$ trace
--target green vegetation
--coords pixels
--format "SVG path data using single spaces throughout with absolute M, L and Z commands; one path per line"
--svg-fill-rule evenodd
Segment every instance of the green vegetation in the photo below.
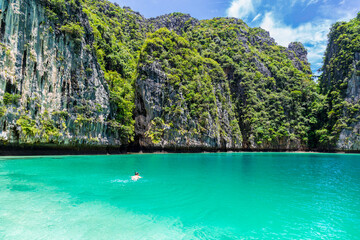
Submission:
M 134 135 L 134 116 L 135 78 L 147 78 L 146 67 L 157 64 L 166 74 L 168 83 L 176 90 L 175 96 L 167 99 L 162 117 L 169 123 L 175 123 L 183 113 L 188 120 L 193 120 L 197 124 L 186 131 L 198 134 L 205 134 L 209 123 L 219 126 L 225 125 L 218 116 L 217 101 L 221 102 L 222 107 L 230 114 L 232 134 L 239 134 L 239 122 L 246 148 L 252 145 L 273 147 L 291 141 L 298 141 L 305 149 L 309 140 L 309 130 L 315 118 L 311 115 L 310 106 L 318 97 L 315 90 L 315 84 L 310 79 L 310 75 L 296 69 L 287 55 L 285 49 L 269 41 L 263 30 L 250 28 L 240 20 L 219 18 L 217 19 L 201 21 L 199 25 L 193 26 L 188 22 L 184 24 L 183 37 L 164 29 L 151 34 L 152 25 L 148 27 L 142 17 L 130 11 L 111 4 L 107 1 L 85 0 L 81 2 L 83 11 L 88 15 L 95 39 L 93 47 L 109 87 L 112 112 L 111 120 L 116 120 L 128 135 L 123 136 L 131 142 Z M 79 26 L 74 23 L 70 23 L 60 28 L 70 34 L 79 34 Z M 59 15 L 62 4 L 54 4 L 56 11 Z M 245 43 L 239 40 L 238 35 L 245 35 Z M 180 17 L 184 15 L 176 13 L 168 17 Z M 304 69 L 309 70 L 308 63 L 302 63 Z M 265 42 L 253 40 L 259 38 Z M 270 72 L 263 72 L 265 67 Z M 234 102 L 235 110 L 230 102 Z M 232 99 L 225 97 L 231 95 Z M 181 127 L 178 131 L 185 130 Z
M 5 106 L 0 106 L 0 118 L 4 116 L 5 116 L 6 112 L 6 110 L 7 110 Z
M 60 29 L 62 31 L 69 34 L 69 35 L 75 39 L 77 39 L 81 38 L 84 34 L 85 32 L 83 27 L 78 23 L 73 23 L 71 22 L 67 24 L 62 26 Z
M 259 28 L 251 29 L 239 19 L 215 19 L 202 21 L 200 25 L 193 27 L 186 35 L 203 56 L 217 61 L 226 73 L 231 85 L 232 94 L 244 141 L 244 146 L 249 147 L 253 145 L 260 147 L 276 148 L 295 141 L 300 142 L 302 147 L 306 148 L 308 141 L 308 134 L 310 126 L 311 113 L 309 109 L 312 103 L 316 98 L 315 83 L 311 81 L 310 75 L 294 67 L 286 53 L 286 49 L 271 42 L 265 31 Z M 254 41 L 251 39 L 259 39 Z
M 318 119 L 322 119 L 322 125 L 318 124 L 313 130 L 315 133 L 315 140 L 319 142 L 317 147 L 326 149 L 335 147 L 337 141 L 340 133 L 344 129 L 352 129 L 352 124 L 360 121 L 359 117 L 360 101 L 354 99 L 355 96 L 350 97 L 346 100 L 349 81 L 356 75 L 360 68 L 360 55 L 360 12 L 357 18 L 353 19 L 348 22 L 339 22 L 333 25 L 329 34 L 329 43 L 325 55 L 323 68 L 323 72 L 320 78 L 319 86 L 321 94 L 325 95 L 325 98 L 318 107 L 317 115 Z
M 44 4 L 46 13 L 48 17 L 52 22 L 54 24 L 56 24 L 56 26 L 66 24 L 73 22 L 77 22 L 78 20 L 78 15 L 75 13 L 79 13 L 80 10 L 81 12 L 81 4 L 79 1 L 73 0 L 42 0 L 40 1 Z
M 46 111 L 42 114 L 40 122 L 42 131 L 41 134 L 41 140 L 47 142 L 58 142 L 59 138 L 63 136 L 63 135 L 60 130 L 62 130 L 61 129 L 51 117 L 49 113 Z
M 33 142 L 36 135 L 40 134 L 41 131 L 39 129 L 36 125 L 36 121 L 31 119 L 29 116 L 25 115 L 22 115 L 15 123 L 21 127 L 21 138 L 25 143 L 29 143 Z
M 230 90 L 223 70 L 218 63 L 211 59 L 202 57 L 191 45 L 185 38 L 179 36 L 174 32 L 163 28 L 148 36 L 140 54 L 138 72 L 139 76 L 144 82 L 149 77 L 150 71 L 153 67 L 162 69 L 166 75 L 163 92 L 165 101 L 164 106 L 164 112 L 162 115 L 162 121 L 166 118 L 166 124 L 174 124 L 173 130 L 181 132 L 183 130 L 194 133 L 204 134 L 208 134 L 209 127 L 213 125 L 220 129 L 220 117 L 218 113 L 218 108 L 217 99 L 220 100 L 220 107 L 229 112 L 230 116 L 235 117 L 225 96 L 230 96 Z M 157 142 L 159 130 L 152 133 Z M 235 132 L 238 130 L 238 125 L 234 123 L 232 131 Z M 160 125 L 152 122 L 152 126 L 156 126 Z M 193 126 L 188 123 L 194 120 Z M 188 122 L 185 126 L 181 121 Z M 217 86 L 220 91 L 215 91 Z M 169 96 L 171 92 L 173 96 Z
M 91 0 L 83 1 L 83 10 L 88 16 L 93 32 L 95 38 L 94 47 L 100 67 L 104 72 L 104 76 L 109 86 L 113 120 L 118 121 L 121 131 L 121 135 L 124 140 L 128 142 L 132 141 L 134 136 L 134 122 L 133 112 L 135 107 L 134 100 L 135 91 L 134 87 L 134 83 L 136 75 L 137 57 L 139 51 L 144 41 L 146 32 L 141 25 L 142 18 L 134 14 L 106 1 Z
M 17 94 L 11 94 L 6 92 L 3 97 L 3 101 L 4 105 L 18 105 L 21 98 L 21 95 Z
M 334 24 L 329 35 L 329 43 L 324 60 L 323 72 L 317 84 L 312 80 L 310 66 L 298 52 L 305 52 L 301 43 L 294 43 L 290 49 L 277 45 L 263 29 L 248 27 L 242 20 L 231 18 L 218 18 L 198 21 L 180 13 L 174 13 L 155 19 L 148 20 L 127 8 L 122 8 L 105 0 L 41 0 L 49 20 L 45 29 L 47 33 L 66 34 L 69 40 L 76 43 L 76 55 L 79 49 L 96 56 L 108 88 L 110 109 L 88 99 L 69 104 L 65 110 L 48 113 L 39 99 L 26 99 L 15 93 L 4 93 L 0 111 L 0 117 L 15 119 L 22 142 L 62 142 L 65 135 L 78 134 L 89 142 L 96 144 L 100 142 L 99 137 L 90 134 L 97 122 L 105 123 L 107 131 L 124 143 L 134 142 L 136 102 L 141 102 L 144 94 L 151 95 L 145 104 L 147 113 L 151 112 L 152 119 L 147 119 L 144 135 L 157 145 L 165 138 L 208 140 L 220 139 L 227 144 L 231 140 L 238 147 L 242 142 L 243 148 L 283 148 L 306 149 L 310 148 L 327 149 L 334 148 L 339 139 L 340 132 L 345 129 L 352 130 L 354 124 L 360 121 L 360 100 L 347 91 L 355 76 L 360 76 L 360 15 L 349 22 L 341 22 Z M 90 64 L 80 70 L 85 78 L 90 79 L 95 72 Z M 66 62 L 65 56 L 60 54 L 55 57 L 60 65 Z M 12 51 L 0 42 L 0 47 L 8 56 Z M 100 118 L 104 112 L 109 113 L 107 119 Z M 35 61 L 32 51 L 28 51 L 29 56 Z M 169 30 L 163 26 L 172 26 L 174 31 Z
M 90 45 L 86 45 L 86 50 L 91 52 L 94 50 L 109 87 L 110 92 L 111 110 L 112 112 L 110 121 L 115 120 L 119 124 L 111 124 L 111 126 L 117 126 L 116 129 L 121 129 L 121 136 L 123 140 L 129 142 L 133 140 L 134 134 L 134 123 L 133 112 L 135 107 L 134 102 L 134 82 L 136 75 L 137 55 L 144 41 L 146 32 L 140 24 L 142 18 L 107 1 L 89 0 L 80 1 L 66 0 L 44 0 L 48 17 L 59 26 L 59 30 L 69 35 L 74 39 L 79 41 L 86 33 L 83 26 L 79 22 L 78 17 L 80 10 L 87 14 L 94 37 L 94 42 Z M 86 74 L 92 75 L 92 69 L 86 69 Z M 78 120 L 82 118 L 78 116 Z
M 66 126 L 60 124 L 56 121 L 52 119 L 51 115 L 46 111 L 40 116 L 40 120 L 38 121 L 25 114 L 20 116 L 16 123 L 20 128 L 20 141 L 24 143 L 41 143 L 39 142 L 48 143 L 59 143 L 61 142 L 60 138 L 64 135 L 60 132 L 66 129 Z
M 166 124 L 165 124 L 164 120 L 158 117 L 156 117 L 151 121 L 151 125 L 149 129 L 145 134 L 145 136 L 149 137 L 152 141 L 154 143 L 160 143 L 161 139 L 162 140 L 164 132 L 166 129 L 170 128 L 170 125 Z

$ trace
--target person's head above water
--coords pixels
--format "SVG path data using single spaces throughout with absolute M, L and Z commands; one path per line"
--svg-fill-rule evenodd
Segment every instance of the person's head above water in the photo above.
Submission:
M 141 178 L 142 178 L 139 174 L 139 173 L 135 171 L 135 175 L 130 177 L 132 178 L 131 179 L 134 181 L 136 181 L 140 179 Z

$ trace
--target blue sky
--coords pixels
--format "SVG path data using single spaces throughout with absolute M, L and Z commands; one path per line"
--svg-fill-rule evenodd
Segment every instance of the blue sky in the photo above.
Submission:
M 314 75 L 321 66 L 323 54 L 325 50 L 327 42 L 327 36 L 331 24 L 337 21 L 347 21 L 355 16 L 360 10 L 360 0 L 255 0 L 111 0 L 116 2 L 121 6 L 129 6 L 134 10 L 139 12 L 146 17 L 155 17 L 166 13 L 179 12 L 188 13 L 194 17 L 200 19 L 207 19 L 215 17 L 235 17 L 243 19 L 246 23 L 252 27 L 261 27 L 270 32 L 270 34 L 281 46 L 286 46 L 293 41 L 300 41 L 308 48 L 308 56 Z

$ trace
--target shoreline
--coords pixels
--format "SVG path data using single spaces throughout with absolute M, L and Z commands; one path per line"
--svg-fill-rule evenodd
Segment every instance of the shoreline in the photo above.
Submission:
M 56 156 L 67 155 L 102 155 L 147 154 L 159 154 L 182 153 L 220 153 L 253 152 L 273 152 L 296 153 L 326 153 L 351 154 L 356 154 L 360 153 L 360 150 L 320 150 L 314 149 L 308 150 L 286 149 L 221 149 L 201 147 L 175 148 L 162 148 L 158 147 L 150 148 L 144 148 L 137 146 L 101 146 L 79 145 L 58 145 L 54 144 L 38 145 L 31 145 L 27 144 L 19 145 L 15 144 L 11 145 L 0 145 L 0 156 L 47 156 L 52 155 Z

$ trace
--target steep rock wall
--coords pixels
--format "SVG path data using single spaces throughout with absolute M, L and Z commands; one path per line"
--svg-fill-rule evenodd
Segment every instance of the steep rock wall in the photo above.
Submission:
M 146 148 L 249 149 L 286 150 L 305 149 L 309 138 L 310 105 L 313 100 L 314 84 L 310 79 L 310 72 L 305 49 L 300 43 L 291 43 L 288 48 L 277 45 L 267 32 L 259 28 L 250 28 L 242 20 L 233 18 L 219 18 L 199 21 L 185 14 L 177 13 L 147 19 L 127 8 L 121 8 L 105 0 L 74 1 L 26 0 L 0 0 L 0 116 L 0 137 L 4 143 L 44 143 L 124 146 L 135 138 L 135 144 Z M 58 10 L 51 5 L 63 4 Z M 60 16 L 65 11 L 66 19 Z
M 188 14 L 176 13 L 171 13 L 173 14 L 168 14 L 159 16 L 155 18 L 151 18 L 146 20 L 146 22 L 148 26 L 150 31 L 154 32 L 161 28 L 166 28 L 172 31 L 174 31 L 179 35 L 181 35 L 188 30 L 189 27 L 200 24 L 199 23 L 199 21 Z
M 135 103 L 136 107 L 135 118 L 135 128 L 137 140 L 142 147 L 181 148 L 228 149 L 241 148 L 241 137 L 238 124 L 234 114 L 230 96 L 230 90 L 224 73 L 218 64 L 214 60 L 201 58 L 197 52 L 192 49 L 187 41 L 175 33 L 164 28 L 154 33 L 145 43 L 140 58 L 138 73 L 138 78 L 136 82 L 136 94 Z
M 0 0 L 1 13 L 0 18 L 0 40 L 1 44 L 0 59 L 0 95 L 2 99 L 0 126 L 0 135 L 3 141 L 11 143 L 42 143 L 116 145 L 121 144 L 114 129 L 106 122 L 109 114 L 109 96 L 107 87 L 96 59 L 92 51 L 91 30 L 87 22 L 86 16 L 79 10 L 77 18 L 84 29 L 86 38 L 82 36 L 76 38 L 59 30 L 59 26 L 52 23 L 47 17 L 43 3 L 37 0 Z
M 293 63 L 296 68 L 309 74 L 311 74 L 310 64 L 308 62 L 307 55 L 307 51 L 301 42 L 291 42 L 288 47 L 287 49 L 287 53 L 288 57 L 292 60 Z
M 315 132 L 319 140 L 319 148 L 336 150 L 353 151 L 360 151 L 360 53 L 360 33 L 359 29 L 360 23 L 360 12 L 357 17 L 347 22 L 339 22 L 334 24 L 330 30 L 329 36 L 329 40 L 325 54 L 323 67 L 322 68 L 323 72 L 319 80 L 320 91 L 325 96 L 324 101 L 324 107 L 320 112 L 320 116 L 322 125 Z
M 357 121 L 349 125 L 349 128 L 344 128 L 341 132 L 339 136 L 339 140 L 337 142 L 337 148 L 343 150 L 360 150 L 360 121 Z M 356 52 L 354 55 L 353 70 L 352 76 L 349 80 L 347 85 L 346 96 L 345 101 L 346 101 L 352 104 L 360 103 L 360 53 Z M 354 117 L 358 119 L 360 115 L 359 111 Z
M 234 18 L 218 18 L 209 20 L 202 20 L 199 25 L 192 27 L 185 35 L 202 56 L 214 59 L 222 68 L 230 85 L 232 101 L 242 134 L 242 149 L 289 150 L 306 149 L 308 140 L 309 122 L 309 108 L 314 99 L 315 85 L 311 80 L 309 72 L 305 69 L 310 70 L 306 55 L 306 51 L 300 43 L 290 44 L 288 48 L 277 45 L 268 32 L 260 28 L 250 28 L 242 20 Z

